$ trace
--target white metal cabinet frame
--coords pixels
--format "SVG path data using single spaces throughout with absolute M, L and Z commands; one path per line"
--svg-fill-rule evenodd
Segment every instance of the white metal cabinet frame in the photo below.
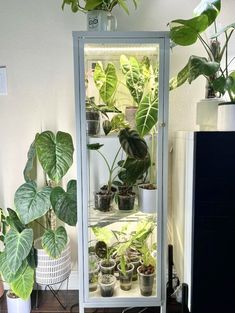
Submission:
M 168 32 L 73 32 L 74 52 L 75 99 L 76 105 L 76 120 L 77 128 L 76 133 L 77 165 L 77 173 L 78 221 L 78 225 L 79 289 L 79 300 L 80 312 L 83 313 L 85 308 L 112 307 L 129 307 L 160 306 L 162 311 L 165 312 L 166 302 L 166 274 L 167 240 L 166 236 L 167 212 L 167 187 L 168 149 L 167 145 L 168 137 L 167 129 L 168 123 L 168 104 L 169 82 L 169 37 Z M 84 44 L 99 44 L 101 43 L 116 44 L 120 43 L 125 44 L 159 44 L 159 95 L 158 136 L 158 165 L 158 189 L 160 192 L 158 197 L 157 228 L 157 240 L 158 244 L 157 255 L 157 272 L 160 276 L 157 280 L 157 296 L 151 297 L 145 297 L 141 296 L 132 298 L 128 297 L 115 298 L 115 297 L 97 299 L 88 297 L 88 286 L 86 286 L 86 280 L 88 276 L 88 249 L 85 245 L 88 241 L 86 229 L 87 229 L 88 214 L 86 208 L 88 207 L 87 176 L 86 172 L 87 152 L 85 105 L 85 88 L 85 84 Z

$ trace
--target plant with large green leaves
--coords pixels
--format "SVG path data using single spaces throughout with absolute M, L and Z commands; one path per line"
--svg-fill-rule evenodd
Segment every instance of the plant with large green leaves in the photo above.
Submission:
M 141 170 L 143 171 L 147 168 L 149 163 L 149 158 L 148 149 L 145 139 L 141 138 L 137 131 L 133 130 L 129 128 L 125 128 L 120 130 L 119 135 L 119 140 L 120 146 L 114 156 L 113 160 L 110 165 L 105 155 L 100 150 L 103 145 L 98 143 L 88 144 L 87 147 L 90 150 L 94 150 L 101 156 L 105 163 L 107 168 L 108 174 L 107 188 L 106 193 L 110 193 L 113 184 L 119 185 L 115 180 L 118 176 L 121 171 L 126 171 L 127 169 L 126 165 L 134 167 L 136 165 L 141 165 Z M 133 175 L 131 179 L 131 171 L 128 171 L 128 183 L 136 181 L 136 177 L 141 175 L 138 170 L 138 175 L 136 171 L 132 173 Z M 127 157 L 126 160 L 121 162 L 122 166 L 120 168 L 120 164 L 118 158 L 122 149 L 126 154 Z M 137 163 L 134 163 L 136 159 Z
M 129 91 L 131 95 L 133 100 L 134 106 L 137 106 L 136 121 L 136 127 L 140 135 L 143 136 L 151 132 L 151 131 L 156 124 L 158 119 L 158 73 L 157 68 L 153 68 L 148 57 L 145 57 L 139 62 L 136 57 L 132 56 L 128 57 L 121 54 L 120 61 L 121 68 L 125 78 L 125 84 Z
M 127 0 L 84 0 L 82 5 L 81 2 L 83 1 L 77 0 L 64 0 L 62 4 L 62 8 L 63 10 L 65 5 L 70 5 L 71 7 L 72 12 L 76 13 L 76 12 L 80 11 L 86 13 L 89 11 L 94 10 L 102 10 L 106 11 L 111 12 L 116 5 L 118 5 L 128 14 L 129 14 L 129 10 L 127 4 Z M 133 3 L 136 10 L 138 4 L 138 0 L 132 0 Z
M 3 219 L 4 218 L 6 229 L 3 240 L 5 248 L 0 254 L 0 273 L 5 281 L 8 283 L 12 291 L 19 297 L 23 299 L 28 299 L 32 291 L 34 283 L 34 275 L 35 263 L 31 256 L 34 254 L 33 241 L 33 231 L 30 227 L 26 227 L 19 219 L 16 213 L 12 210 L 8 208 L 8 214 L 2 214 Z
M 9 283 L 11 288 L 16 295 L 23 299 L 28 298 L 32 290 L 34 282 L 34 272 L 37 262 L 35 252 L 33 245 L 34 231 L 31 222 L 38 223 L 44 231 L 41 242 L 44 249 L 51 258 L 59 258 L 67 244 L 68 237 L 64 226 L 52 227 L 51 217 L 53 214 L 64 223 L 72 226 L 76 226 L 77 218 L 76 180 L 69 180 L 66 191 L 60 186 L 61 181 L 73 163 L 73 154 L 74 150 L 72 138 L 68 133 L 60 132 L 54 133 L 49 130 L 35 136 L 35 139 L 31 145 L 28 154 L 28 159 L 24 171 L 25 182 L 17 190 L 14 197 L 15 207 L 15 212 L 9 208 L 4 220 L 7 225 L 8 230 L 4 237 L 5 250 L 0 254 L 0 271 L 5 280 Z M 45 184 L 39 187 L 37 183 L 36 169 L 38 161 L 41 166 L 45 179 Z M 47 221 L 42 226 L 41 218 Z
M 170 37 L 174 44 L 182 46 L 189 46 L 199 41 L 205 50 L 207 57 L 203 57 L 192 55 L 182 70 L 174 77 L 170 81 L 170 91 L 182 85 L 187 81 L 191 84 L 191 82 L 201 75 L 205 77 L 208 83 L 208 96 L 211 97 L 219 93 L 223 95 L 227 93 L 231 102 L 235 102 L 235 71 L 230 71 L 229 68 L 233 60 L 228 58 L 229 53 L 229 42 L 235 29 L 235 25 L 234 23 L 227 26 L 218 31 L 216 21 L 221 9 L 221 0 L 202 0 L 195 9 L 193 18 L 186 20 L 180 19 L 174 20 L 169 23 L 170 27 Z M 205 39 L 205 32 L 213 23 L 215 30 L 215 34 L 211 36 L 209 44 Z M 224 37 L 223 46 L 219 40 L 223 34 Z

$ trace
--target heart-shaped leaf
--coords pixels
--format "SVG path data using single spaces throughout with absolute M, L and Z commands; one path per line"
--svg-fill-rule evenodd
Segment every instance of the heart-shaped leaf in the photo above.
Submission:
M 119 133 L 119 140 L 121 145 L 123 149 L 129 157 L 137 159 L 143 159 L 147 156 L 148 152 L 148 148 L 146 143 L 144 139 L 140 137 L 140 136 L 137 131 L 133 130 L 129 128 L 123 128 Z
M 7 210 L 9 215 L 6 218 L 6 220 L 9 226 L 19 232 L 21 232 L 24 228 L 25 230 L 25 225 L 21 222 L 15 211 L 11 210 L 13 209 L 8 208 Z
M 60 257 L 61 254 L 65 248 L 67 243 L 67 234 L 65 229 L 62 225 L 55 230 L 56 231 L 50 230 L 46 231 L 43 236 L 42 239 L 42 246 L 48 254 L 49 256 L 53 258 L 57 258 Z
M 6 282 L 9 284 L 11 283 L 19 277 L 23 272 L 26 269 L 27 263 L 25 260 L 23 261 L 21 266 L 20 267 L 17 271 L 18 272 L 13 272 L 10 266 L 9 265 L 6 255 L 6 254 L 5 250 L 4 252 L 0 254 L 0 273 Z
M 136 126 L 139 133 L 142 137 L 150 132 L 152 128 L 156 125 L 158 118 L 158 98 L 152 98 L 151 94 L 147 94 L 143 99 L 139 105 L 136 115 Z
M 125 55 L 121 55 L 120 59 L 120 63 L 122 71 L 125 76 L 126 81 L 126 85 L 129 90 L 132 97 L 134 101 L 138 104 L 141 102 L 143 96 L 145 84 L 145 77 L 142 72 L 142 69 L 138 61 L 135 57 L 131 57 L 128 59 Z
M 33 142 L 30 146 L 27 156 L 27 162 L 23 172 L 25 181 L 27 182 L 32 181 L 36 179 L 36 156 L 35 141 L 33 141 Z
M 45 187 L 40 190 L 37 190 L 37 186 L 35 182 L 29 182 L 25 183 L 18 188 L 15 194 L 14 203 L 15 201 L 16 211 L 19 216 L 21 221 L 25 224 L 27 224 L 32 221 L 44 215 L 49 209 L 51 205 L 50 200 L 51 187 Z
M 67 192 L 66 192 L 60 187 L 56 187 L 52 189 L 50 200 L 53 208 L 57 217 L 61 220 L 69 225 L 74 226 L 76 225 L 77 221 L 77 203 L 76 184 L 76 180 L 72 180 L 68 182 L 67 187 Z
M 34 281 L 34 271 L 31 267 L 27 266 L 26 270 L 15 280 L 12 282 L 10 286 L 14 293 L 19 297 L 24 300 L 27 300 L 30 296 L 33 289 Z
M 98 62 L 95 67 L 94 74 L 94 79 L 96 86 L 99 90 L 100 96 L 104 103 L 108 105 L 112 103 L 113 102 L 113 98 L 117 87 L 117 82 L 118 80 L 115 67 L 113 63 L 108 63 L 106 69 L 104 69 L 102 63 Z
M 67 172 L 71 166 L 73 162 L 73 154 L 74 150 L 72 138 L 70 134 L 62 132 L 57 132 L 56 136 L 50 131 L 45 131 L 37 136 L 35 143 L 36 147 L 36 152 L 40 163 L 50 179 L 58 183 L 61 179 Z
M 23 260 L 27 257 L 32 247 L 33 239 L 33 230 L 31 229 L 26 229 L 24 230 L 20 233 L 13 229 L 10 229 L 6 235 L 5 240 L 5 244 L 7 263 L 8 261 L 9 266 L 14 273 L 19 269 L 22 264 Z

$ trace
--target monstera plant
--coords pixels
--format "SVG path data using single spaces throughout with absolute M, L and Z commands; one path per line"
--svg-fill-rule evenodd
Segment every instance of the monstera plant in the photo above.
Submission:
M 72 138 L 69 133 L 59 132 L 55 134 L 50 131 L 46 131 L 35 136 L 35 139 L 31 145 L 28 154 L 28 159 L 24 171 L 25 182 L 16 190 L 14 201 L 15 203 L 15 210 L 8 209 L 8 213 L 6 216 L 6 222 L 8 226 L 8 230 L 4 238 L 5 251 L 0 254 L 0 272 L 15 294 L 22 299 L 27 299 L 32 291 L 34 280 L 34 273 L 37 262 L 33 241 L 35 234 L 35 229 L 32 225 L 32 222 L 39 225 L 42 229 L 43 233 L 41 241 L 42 246 L 50 257 L 58 259 L 67 245 L 68 237 L 64 226 L 57 227 L 55 222 L 56 218 L 65 223 L 72 226 L 76 226 L 77 218 L 76 181 L 72 180 L 69 181 L 65 190 L 60 186 L 62 177 L 66 174 L 73 162 L 73 154 L 74 150 Z M 44 174 L 45 180 L 42 186 L 37 182 L 36 170 L 38 161 L 41 166 Z

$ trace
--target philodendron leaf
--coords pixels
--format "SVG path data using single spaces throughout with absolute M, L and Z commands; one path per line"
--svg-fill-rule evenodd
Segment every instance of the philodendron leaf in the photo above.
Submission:
M 85 10 L 89 10 L 88 11 L 96 9 L 99 5 L 103 3 L 103 0 L 88 0 L 86 1 Z
M 9 266 L 14 273 L 19 269 L 22 264 L 23 260 L 27 257 L 32 247 L 33 239 L 33 230 L 31 229 L 26 229 L 24 230 L 20 233 L 13 229 L 10 229 L 6 235 L 5 240 L 5 248 L 7 261 L 9 265 Z
M 182 46 L 186 46 L 194 44 L 197 40 L 198 36 L 201 32 L 205 31 L 208 26 L 209 26 L 208 17 L 205 15 L 201 15 L 188 20 L 178 19 L 173 21 L 169 23 L 170 29 L 170 37 L 173 42 L 177 44 Z
M 107 104 L 112 103 L 113 97 L 115 93 L 117 87 L 118 77 L 117 79 L 116 69 L 113 63 L 108 63 L 107 67 L 104 70 L 102 63 L 98 62 L 95 67 L 94 74 L 94 78 L 95 84 L 99 91 L 100 96 L 104 103 Z
M 63 132 L 59 132 L 55 135 L 50 131 L 45 131 L 37 136 L 35 143 L 36 148 L 36 152 L 40 163 L 50 179 L 58 183 L 67 172 L 71 166 L 73 162 L 73 154 L 74 150 L 72 138 L 70 134 Z
M 65 229 L 62 225 L 55 230 L 56 231 L 51 230 L 47 230 L 44 234 L 42 238 L 42 246 L 45 250 L 49 256 L 55 259 L 59 257 L 65 248 L 67 243 L 67 234 Z
M 194 14 L 197 16 L 204 14 L 207 15 L 209 25 L 211 25 L 215 20 L 220 11 L 221 7 L 221 1 L 219 0 L 202 0 L 199 4 L 194 10 Z
M 19 277 L 23 272 L 26 269 L 27 263 L 25 260 L 22 262 L 22 264 L 19 269 L 15 272 L 13 272 L 10 266 L 6 256 L 6 252 L 4 250 L 4 252 L 0 254 L 0 273 L 6 282 L 9 284 L 11 283 Z
M 77 203 L 76 184 L 76 180 L 72 180 L 68 182 L 67 186 L 67 190 L 66 192 L 60 187 L 56 187 L 52 189 L 51 195 L 50 197 L 52 206 L 54 210 L 57 217 L 61 220 L 69 225 L 74 226 L 76 225 L 77 221 Z
M 19 232 L 21 232 L 24 228 L 25 230 L 25 225 L 20 221 L 18 216 L 17 216 L 16 212 L 9 208 L 7 210 L 9 215 L 6 218 L 6 220 L 9 226 Z
M 134 101 L 138 104 L 141 102 L 143 96 L 145 84 L 145 77 L 142 72 L 142 69 L 138 61 L 135 57 L 131 57 L 128 59 L 125 55 L 121 55 L 120 59 L 120 63 L 122 71 L 125 76 L 126 81 L 126 85 L 129 90 L 132 97 Z
M 87 148 L 90 150 L 99 150 L 103 145 L 104 144 L 95 143 L 93 144 L 87 144 Z
M 33 289 L 34 281 L 34 271 L 31 267 L 27 266 L 27 267 L 23 273 L 15 280 L 10 284 L 10 286 L 13 292 L 19 297 L 24 300 L 28 299 L 30 296 Z
M 139 133 L 142 137 L 150 132 L 152 128 L 156 125 L 158 118 L 158 98 L 152 98 L 151 94 L 147 94 L 143 99 L 139 105 L 136 115 L 136 126 Z
M 140 137 L 140 136 L 137 131 L 133 130 L 129 128 L 123 128 L 119 133 L 119 141 L 123 149 L 129 157 L 131 157 L 137 159 L 143 159 L 147 156 L 148 152 L 148 148 L 146 143 L 144 139 Z
M 27 156 L 27 162 L 23 172 L 25 181 L 27 182 L 32 181 L 36 179 L 36 156 L 35 141 L 33 141 L 33 142 L 30 146 Z
M 215 75 L 218 70 L 219 70 L 220 64 L 216 62 L 207 61 L 207 59 L 203 57 L 195 56 L 191 56 L 188 62 L 184 68 L 180 71 L 176 77 L 171 78 L 169 85 L 170 85 L 170 90 L 172 90 L 180 86 L 185 82 L 187 81 L 190 83 L 194 80 L 199 76 L 202 75 L 207 77 Z
M 51 205 L 50 200 L 51 187 L 45 187 L 40 190 L 37 190 L 37 186 L 35 182 L 29 182 L 25 183 L 18 188 L 15 194 L 14 203 L 15 201 L 16 211 L 19 216 L 21 221 L 25 224 L 27 224 L 32 221 L 44 215 L 49 209 Z

